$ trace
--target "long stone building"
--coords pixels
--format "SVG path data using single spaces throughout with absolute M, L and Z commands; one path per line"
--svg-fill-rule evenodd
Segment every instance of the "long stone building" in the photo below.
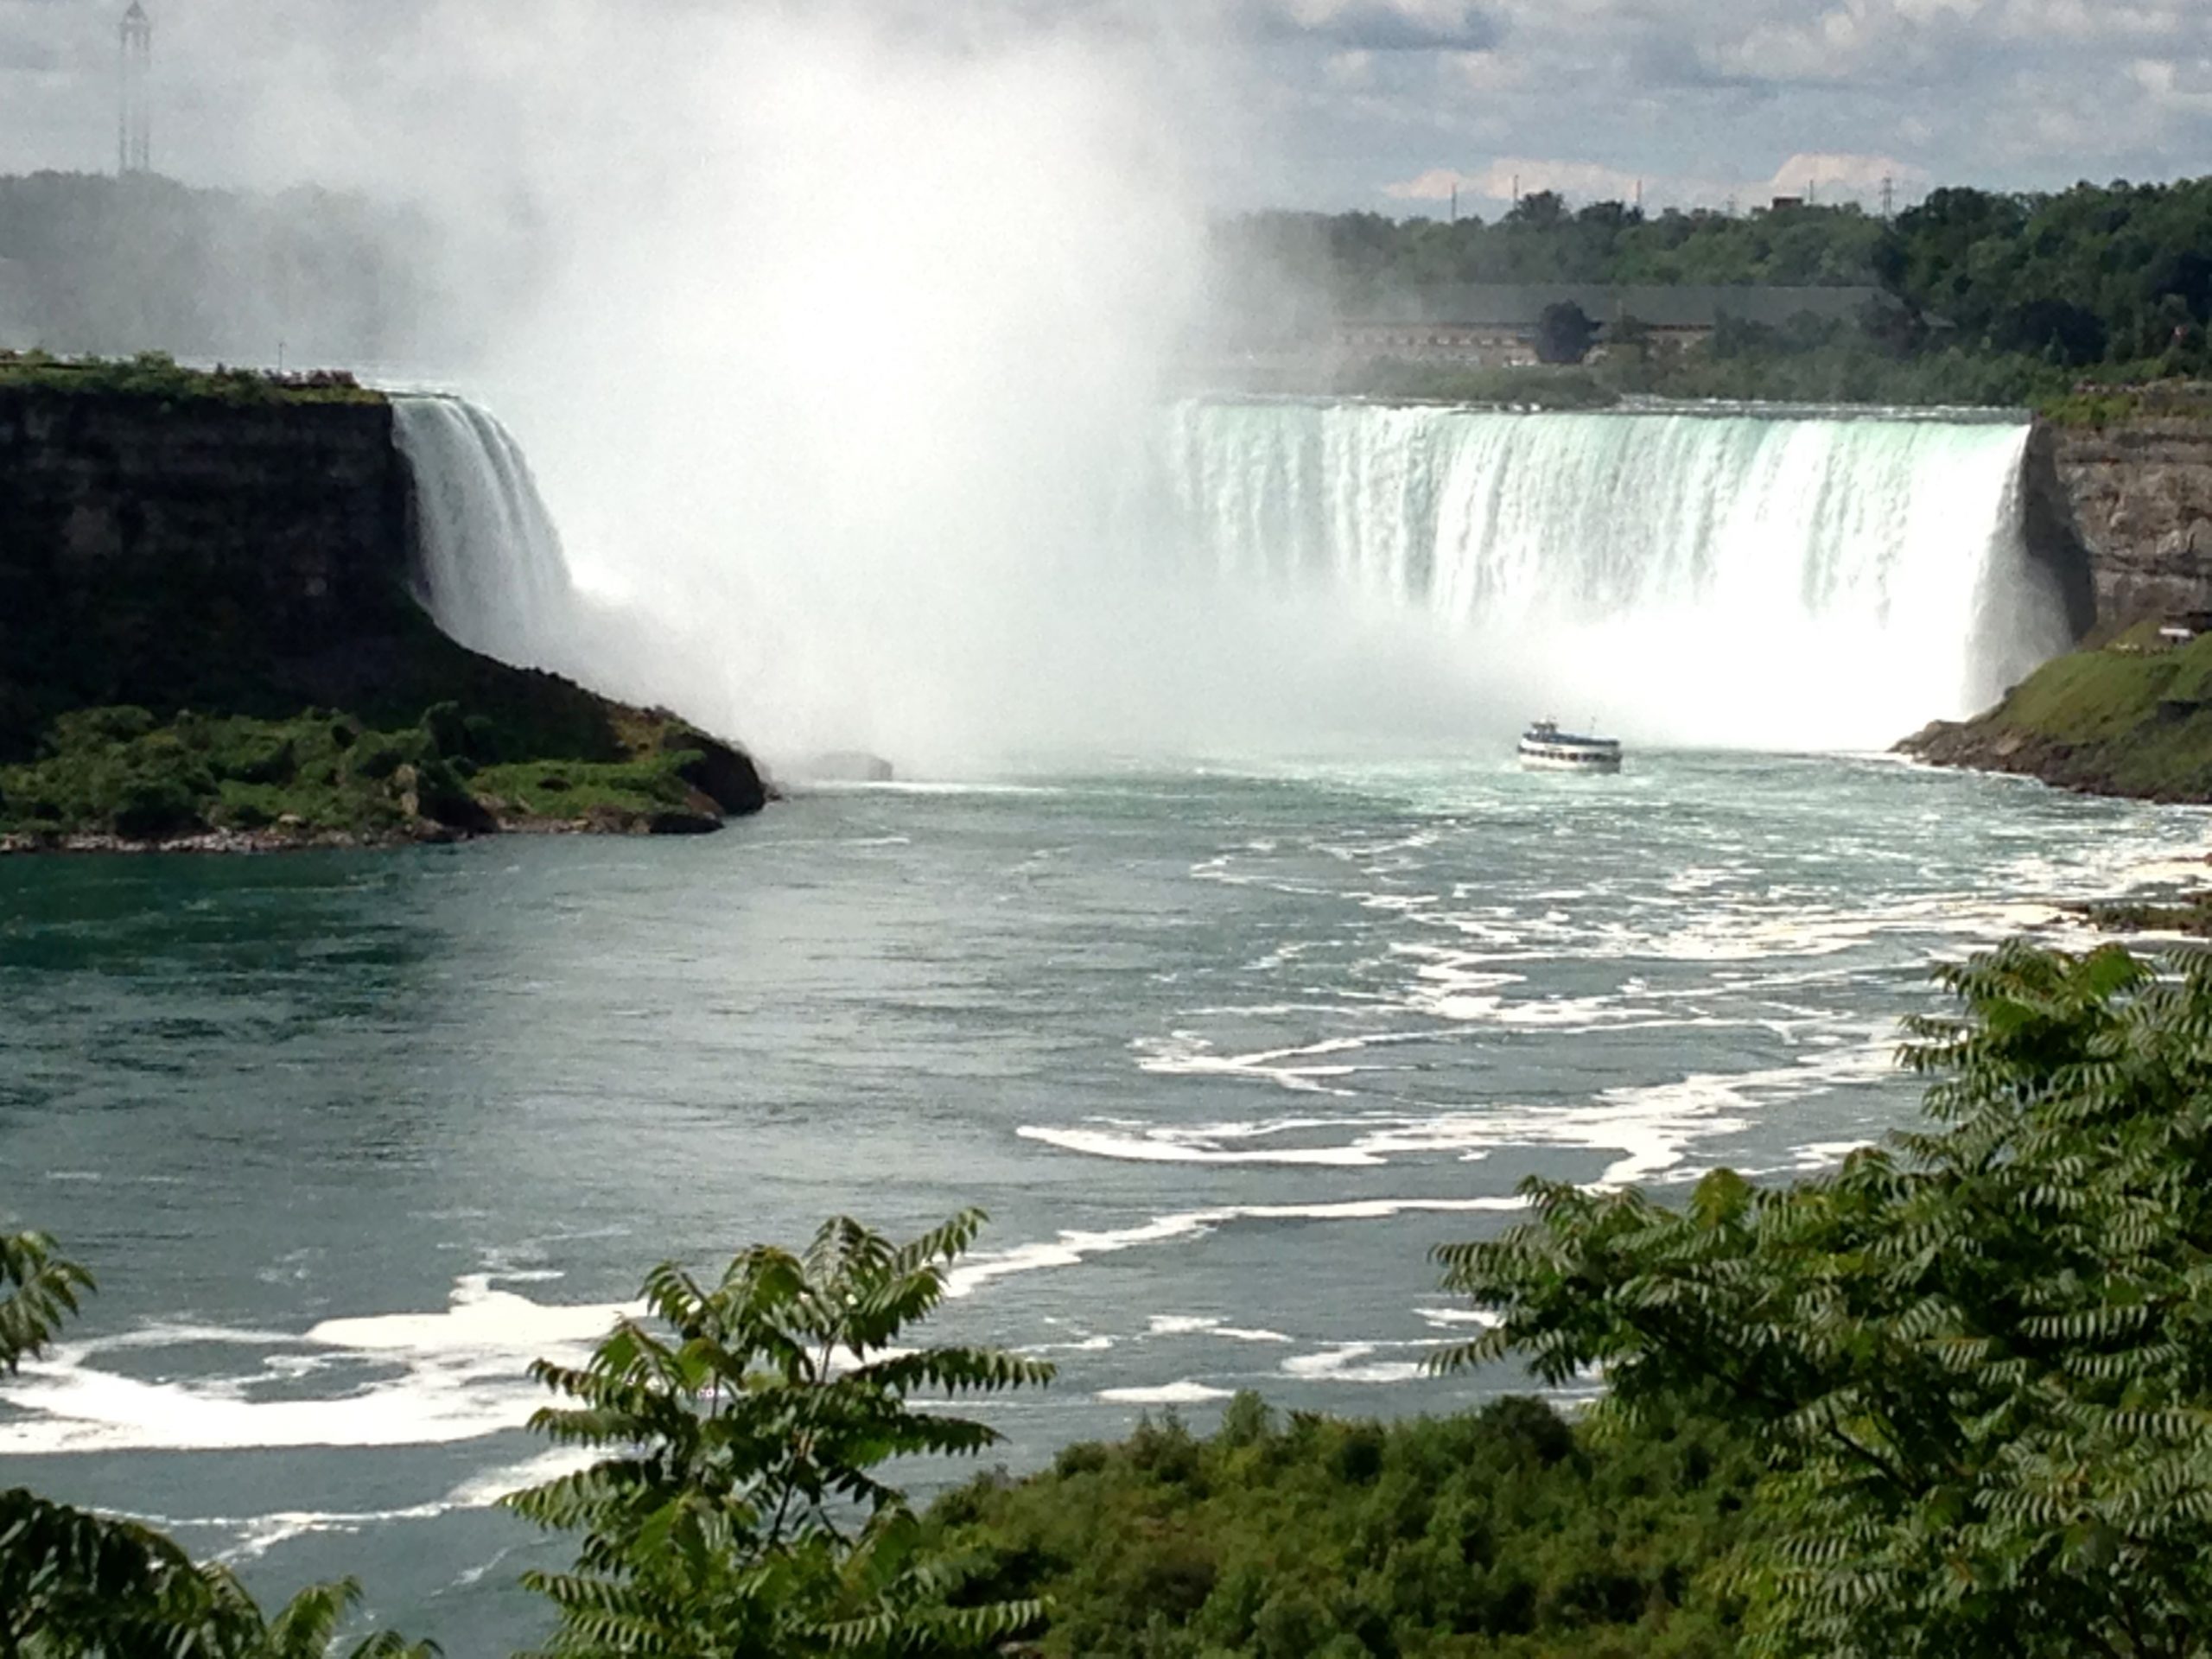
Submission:
M 1808 314 L 1824 321 L 1855 320 L 1871 307 L 1896 308 L 1895 297 L 1873 286 L 1797 287 L 1683 286 L 1535 283 L 1451 285 L 1397 294 L 1336 321 L 1332 344 L 1345 357 L 1382 357 L 1487 365 L 1509 365 L 1533 362 L 1538 323 L 1546 308 L 1560 302 L 1576 305 L 1601 327 L 1600 340 L 1632 318 L 1660 344 L 1686 346 L 1707 339 L 1725 319 L 1778 327 Z

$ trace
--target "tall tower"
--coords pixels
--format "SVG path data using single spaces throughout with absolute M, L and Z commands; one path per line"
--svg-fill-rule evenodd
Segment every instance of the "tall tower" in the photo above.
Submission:
M 150 128 L 151 118 L 149 96 L 152 48 L 152 23 L 140 0 L 133 0 L 120 25 L 120 103 L 118 129 L 118 174 L 148 173 L 151 166 Z

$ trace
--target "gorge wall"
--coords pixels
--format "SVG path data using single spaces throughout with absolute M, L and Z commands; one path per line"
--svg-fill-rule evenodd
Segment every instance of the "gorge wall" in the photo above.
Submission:
M 57 711 L 110 702 L 228 707 L 240 712 L 291 714 L 306 703 L 347 702 L 346 693 L 374 676 L 364 644 L 404 633 L 410 625 L 407 478 L 392 442 L 391 410 L 383 402 L 174 400 L 0 385 L 0 757 L 22 752 Z
M 2029 543 L 2046 565 L 2077 575 L 2081 587 L 2069 598 L 2078 632 L 2092 624 L 2116 627 L 2148 616 L 2186 611 L 2212 611 L 2212 424 L 2184 419 L 2143 418 L 2097 429 L 2038 425 L 2028 448 L 2025 507 Z

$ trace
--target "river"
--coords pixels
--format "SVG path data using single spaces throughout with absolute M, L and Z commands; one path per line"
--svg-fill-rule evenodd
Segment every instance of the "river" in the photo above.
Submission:
M 4 1390 L 0 1481 L 151 1515 L 272 1595 L 313 1577 L 359 1573 L 377 1614 L 462 1655 L 500 1652 L 538 1627 L 515 1573 L 561 1553 L 488 1503 L 548 1465 L 519 1424 L 537 1401 L 523 1367 L 589 1338 L 664 1257 L 710 1267 L 753 1240 L 798 1241 L 834 1211 L 909 1230 L 976 1203 L 994 1217 L 936 1331 L 1046 1353 L 1062 1367 L 1052 1389 L 991 1405 L 1014 1468 L 1173 1405 L 1203 1425 L 1228 1391 L 1252 1387 L 1282 1406 L 1386 1414 L 1446 1409 L 1514 1384 L 1511 1374 L 1431 1380 L 1423 1357 L 1471 1327 L 1434 1283 L 1430 1247 L 1508 1225 L 1525 1175 L 1666 1185 L 1721 1164 L 1774 1176 L 1816 1168 L 1911 1116 L 1916 1091 L 1892 1065 L 1897 1016 L 1934 1004 L 1928 969 L 2024 928 L 2071 939 L 2050 901 L 2117 891 L 2200 841 L 2202 815 L 1866 760 L 1652 752 L 1613 779 L 1524 775 L 1490 755 L 1122 770 L 1000 783 L 823 790 L 703 841 L 512 840 L 374 855 L 0 861 L 0 1222 L 54 1231 L 103 1281 L 67 1345 Z

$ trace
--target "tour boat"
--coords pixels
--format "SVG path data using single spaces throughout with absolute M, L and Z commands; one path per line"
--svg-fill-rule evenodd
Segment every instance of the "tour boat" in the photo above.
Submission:
M 1622 764 L 1622 749 L 1618 740 L 1562 733 L 1554 721 L 1548 720 L 1535 722 L 1519 740 L 1518 754 L 1523 768 L 1602 773 L 1618 772 Z

